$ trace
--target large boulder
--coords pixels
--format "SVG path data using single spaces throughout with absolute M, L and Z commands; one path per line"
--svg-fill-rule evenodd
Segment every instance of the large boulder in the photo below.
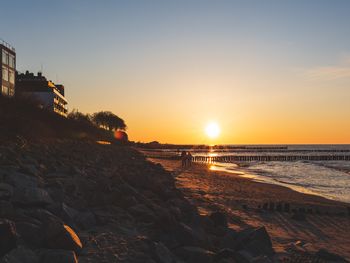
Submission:
M 191 262 L 195 263 L 199 262 L 204 263 L 210 263 L 212 262 L 215 255 L 213 252 L 199 247 L 185 246 L 186 247 L 181 247 L 177 249 L 176 250 L 176 254 L 182 259 L 186 262 Z
M 39 183 L 39 179 L 37 177 L 31 176 L 28 175 L 20 172 L 15 171 L 11 171 L 11 172 L 6 173 L 6 175 L 4 178 L 4 182 L 5 182 L 17 188 L 21 189 L 31 187 L 38 187 Z
M 15 214 L 15 210 L 13 205 L 12 202 L 3 200 L 0 200 L 0 217 L 7 218 L 13 219 L 11 218 L 13 218 Z
M 39 252 L 40 262 L 46 263 L 78 263 L 78 260 L 76 255 L 74 251 L 65 250 L 59 249 L 44 249 L 46 250 L 42 250 Z
M 254 257 L 262 255 L 272 256 L 274 253 L 271 240 L 264 226 L 257 228 L 248 228 L 238 233 L 236 238 L 233 244 L 233 248 L 236 250 L 244 250 L 250 253 Z
M 154 222 L 154 221 L 156 217 L 153 211 L 146 206 L 142 204 L 137 204 L 139 205 L 135 205 L 129 208 L 128 211 L 131 215 L 135 216 L 138 221 L 147 222 Z
M 46 244 L 48 248 L 57 249 L 72 250 L 78 253 L 80 252 L 82 248 L 82 244 L 78 236 L 73 229 L 69 227 L 69 226 L 56 221 L 52 221 L 47 224 L 46 231 Z
M 183 223 L 178 223 L 173 229 L 173 235 L 179 244 L 183 246 L 192 246 L 197 245 L 197 242 L 195 233 L 193 229 L 189 226 Z
M 224 260 L 234 261 L 235 256 L 236 252 L 233 250 L 228 248 L 225 248 L 216 253 L 213 260 L 215 262 L 222 262 Z
M 16 204 L 24 206 L 43 206 L 51 204 L 53 202 L 50 196 L 46 190 L 36 187 L 29 187 L 21 189 L 17 189 L 13 198 L 13 202 Z
M 156 261 L 160 263 L 173 263 L 177 261 L 176 258 L 163 243 L 159 242 L 158 243 L 154 243 L 154 253 Z
M 19 247 L 17 248 L 12 250 L 4 256 L 0 262 L 3 263 L 39 263 L 39 260 L 36 254 L 31 250 L 24 247 Z
M 45 242 L 45 237 L 42 224 L 38 223 L 36 223 L 33 219 L 33 222 L 25 221 L 21 221 L 16 223 L 16 225 L 17 231 L 21 239 L 23 239 L 28 246 L 32 248 L 38 248 L 44 246 Z
M 9 185 L 11 184 L 4 183 L 0 183 L 0 199 L 6 199 L 6 200 L 11 198 L 13 195 L 13 186 Z
M 3 220 L 0 220 L 0 256 L 5 254 L 9 251 L 17 247 L 17 234 L 15 224 L 14 222 L 5 219 L 1 219 Z

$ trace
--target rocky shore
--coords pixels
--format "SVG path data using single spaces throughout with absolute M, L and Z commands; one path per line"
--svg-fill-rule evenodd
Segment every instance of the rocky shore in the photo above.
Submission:
M 99 262 L 155 262 L 160 263 L 185 262 L 276 262 L 275 253 L 269 235 L 264 226 L 250 227 L 239 231 L 229 228 L 225 213 L 217 210 L 205 216 L 199 214 L 198 209 L 185 198 L 183 192 L 176 188 L 173 174 L 164 170 L 161 165 L 147 161 L 143 155 L 130 147 L 110 144 L 99 144 L 93 141 L 69 140 L 56 140 L 36 142 L 18 140 L 0 144 L 0 262 L 17 263 Z M 341 258 L 324 251 L 322 255 L 316 255 L 319 262 L 328 262 L 327 257 L 334 261 L 343 262 Z

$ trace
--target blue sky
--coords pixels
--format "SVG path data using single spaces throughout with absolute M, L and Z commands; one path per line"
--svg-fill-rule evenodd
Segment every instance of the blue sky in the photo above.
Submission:
M 348 133 L 350 127 L 342 125 L 344 115 L 350 113 L 350 108 L 342 105 L 350 96 L 349 88 L 350 68 L 350 1 L 341 0 L 245 1 L 204 0 L 152 1 L 90 1 L 15 1 L 2 2 L 0 37 L 15 46 L 17 53 L 17 70 L 22 71 L 28 70 L 36 72 L 42 68 L 48 78 L 66 85 L 70 109 L 77 108 L 85 113 L 104 109 L 112 110 L 126 119 L 131 135 L 137 140 L 149 140 L 158 138 L 162 141 L 181 142 L 194 140 L 206 121 L 217 119 L 226 130 L 233 130 L 239 125 L 246 128 L 234 135 L 223 135 L 221 143 L 253 142 L 248 139 L 239 139 L 240 134 L 252 129 L 256 117 L 248 109 L 269 104 L 265 109 L 265 115 L 270 115 L 278 109 L 285 107 L 284 114 L 294 120 L 300 118 L 301 111 L 297 110 L 298 116 L 294 116 L 295 109 L 309 109 L 315 113 L 292 125 L 299 125 L 310 122 L 320 128 L 329 123 Z M 317 115 L 324 111 L 323 104 L 331 98 L 331 114 L 324 120 Z M 291 123 L 281 117 L 280 119 L 266 118 L 265 123 L 280 121 L 282 126 L 289 127 Z M 145 112 L 154 117 L 154 125 L 144 128 Z M 181 131 L 173 132 L 182 120 L 192 124 L 183 128 L 191 134 Z M 328 141 L 338 134 L 328 133 L 317 138 L 319 142 Z M 312 129 L 307 137 L 296 137 L 295 141 L 306 141 L 311 139 Z M 333 114 L 341 116 L 336 124 L 330 119 Z M 165 127 L 151 128 L 160 122 L 166 123 Z M 279 101 L 290 100 L 296 102 L 281 105 Z M 270 142 L 267 138 L 261 137 L 262 142 Z M 190 115 L 185 109 L 193 108 Z M 263 130 L 261 134 L 268 134 L 269 130 Z

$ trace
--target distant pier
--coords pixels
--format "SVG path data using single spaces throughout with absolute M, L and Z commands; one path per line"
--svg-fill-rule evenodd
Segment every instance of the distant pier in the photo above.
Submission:
M 350 155 L 243 155 L 245 156 L 239 155 L 232 155 L 230 156 L 212 156 L 214 157 L 206 156 L 194 156 L 193 159 L 194 162 L 209 163 L 213 163 L 217 162 L 219 163 L 248 162 L 262 162 L 279 161 L 281 162 L 286 161 L 290 162 L 291 161 L 350 161 Z

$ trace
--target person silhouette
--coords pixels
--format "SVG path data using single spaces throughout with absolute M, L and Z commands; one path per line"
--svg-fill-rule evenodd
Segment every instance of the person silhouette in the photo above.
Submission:
M 187 152 L 187 157 L 186 155 L 187 159 L 186 157 L 187 162 L 187 166 L 190 167 L 192 165 L 192 161 L 193 157 L 191 153 L 189 152 Z
M 183 168 L 187 166 L 186 165 L 187 153 L 184 151 L 181 152 L 181 156 L 182 166 Z

